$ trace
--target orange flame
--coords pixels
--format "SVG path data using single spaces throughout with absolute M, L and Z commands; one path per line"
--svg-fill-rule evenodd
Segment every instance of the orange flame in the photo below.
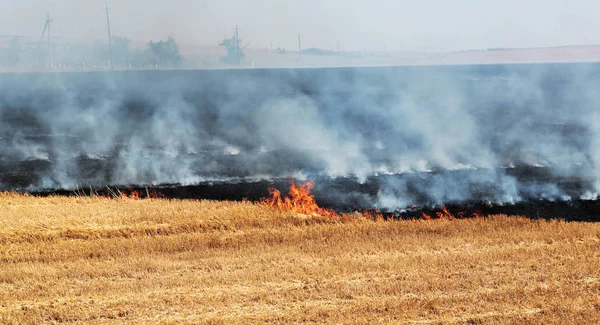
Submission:
M 280 191 L 274 188 L 269 188 L 270 198 L 265 198 L 260 201 L 260 204 L 275 207 L 284 210 L 292 211 L 304 214 L 313 214 L 327 216 L 336 216 L 337 214 L 331 210 L 320 208 L 316 203 L 311 191 L 314 185 L 314 182 L 308 182 L 301 184 L 297 184 L 293 181 L 290 181 L 289 197 L 286 197 L 282 199 Z
M 140 199 L 140 195 L 138 191 L 136 190 L 130 190 L 130 194 L 128 194 L 124 191 L 121 192 L 121 194 L 123 198 L 127 198 L 131 199 L 138 200 Z
M 376 221 L 384 221 L 385 219 L 383 215 L 384 214 L 379 213 L 378 209 L 373 209 L 375 210 L 369 210 L 362 212 L 362 216 L 368 219 Z
M 150 189 L 146 188 L 145 193 L 141 193 L 140 191 L 133 189 L 123 190 L 118 192 L 121 198 L 125 198 L 134 200 L 149 199 L 164 199 L 165 197 L 162 193 L 158 193 L 155 189 Z
M 159 193 L 154 189 L 149 189 L 151 190 L 147 190 L 147 197 L 145 198 L 154 199 L 163 199 L 165 198 L 164 194 L 160 193 Z
M 441 219 L 454 220 L 456 219 L 454 215 L 448 211 L 446 207 L 444 205 L 441 212 L 436 212 L 437 216 Z
M 421 215 L 424 220 L 432 220 L 432 217 L 430 216 L 424 212 L 422 212 Z

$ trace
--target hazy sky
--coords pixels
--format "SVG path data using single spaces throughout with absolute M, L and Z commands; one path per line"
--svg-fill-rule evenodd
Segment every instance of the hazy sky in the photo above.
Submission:
M 455 50 L 497 47 L 529 47 L 577 44 L 600 43 L 600 1 L 592 0 L 287 0 L 110 0 L 113 33 L 139 41 L 155 40 L 173 36 L 182 43 L 216 44 L 226 34 L 231 35 L 234 25 L 239 24 L 241 38 L 250 42 L 250 47 L 268 47 L 272 43 L 274 47 L 297 48 L 297 35 L 302 34 L 303 47 L 336 48 L 339 40 L 342 50 L 424 50 Z M 53 19 L 53 37 L 106 39 L 106 19 L 103 12 L 104 0 L 0 0 L 0 35 L 22 35 L 39 37 L 42 31 L 46 13 L 50 13 Z

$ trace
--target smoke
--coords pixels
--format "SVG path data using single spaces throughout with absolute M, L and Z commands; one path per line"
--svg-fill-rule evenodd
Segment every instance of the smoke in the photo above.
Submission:
M 483 2 L 470 0 L 440 1 L 433 0 L 415 1 L 379 0 L 373 1 L 351 0 L 307 0 L 300 2 L 225 0 L 180 0 L 175 3 L 153 0 L 108 1 L 114 33 L 143 43 L 150 40 L 165 39 L 171 35 L 185 44 L 217 44 L 226 30 L 228 34 L 236 24 L 240 26 L 243 39 L 250 41 L 253 48 L 280 47 L 295 51 L 297 47 L 297 34 L 301 34 L 306 48 L 337 49 L 337 41 L 343 51 L 382 50 L 396 51 L 451 50 L 553 46 L 584 43 L 588 37 L 588 44 L 597 44 L 600 40 L 592 31 L 600 29 L 600 24 L 595 14 L 600 8 L 596 1 L 584 0 L 571 0 L 568 4 L 560 0 L 531 0 L 526 2 L 514 0 Z M 0 31 L 5 35 L 22 35 L 38 38 L 42 30 L 46 14 L 50 13 L 53 20 L 53 33 L 57 38 L 106 40 L 106 18 L 102 9 L 105 1 L 89 0 L 6 0 L 0 2 Z
M 71 188 L 90 185 L 167 184 L 194 184 L 200 182 L 288 178 L 313 179 L 343 177 L 363 183 L 377 179 L 377 184 L 371 200 L 349 188 L 332 189 L 328 195 L 338 197 L 340 201 L 356 200 L 384 210 L 395 210 L 423 204 L 437 205 L 475 200 L 499 204 L 508 204 L 531 199 L 562 200 L 597 197 L 600 186 L 600 130 L 597 106 L 600 102 L 594 86 L 598 81 L 599 66 L 595 64 L 569 64 L 565 65 L 528 65 L 281 70 L 181 71 L 136 71 L 108 73 L 0 74 L 0 189 Z

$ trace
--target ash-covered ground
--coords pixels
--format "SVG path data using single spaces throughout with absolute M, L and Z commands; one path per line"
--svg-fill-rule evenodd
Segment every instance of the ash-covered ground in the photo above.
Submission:
M 341 210 L 376 208 L 383 211 L 408 211 L 413 207 L 456 205 L 485 207 L 518 205 L 530 202 L 562 202 L 567 205 L 595 202 L 600 185 L 600 93 L 596 90 L 600 79 L 600 64 L 548 64 L 540 65 L 508 65 L 310 69 L 198 71 L 141 71 L 82 73 L 0 74 L 0 190 L 42 192 L 88 188 L 123 187 L 152 185 L 179 197 L 198 197 L 224 199 L 255 199 L 266 194 L 270 181 L 283 188 L 289 178 L 315 181 L 315 197 L 326 206 Z

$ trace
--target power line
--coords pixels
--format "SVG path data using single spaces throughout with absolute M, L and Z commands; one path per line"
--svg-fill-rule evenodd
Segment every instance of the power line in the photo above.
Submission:
M 108 37 L 109 43 L 110 66 L 110 70 L 114 70 L 113 60 L 112 43 L 111 28 L 110 23 L 109 12 L 109 8 L 107 4 L 107 2 L 105 2 L 105 10 L 107 22 Z

